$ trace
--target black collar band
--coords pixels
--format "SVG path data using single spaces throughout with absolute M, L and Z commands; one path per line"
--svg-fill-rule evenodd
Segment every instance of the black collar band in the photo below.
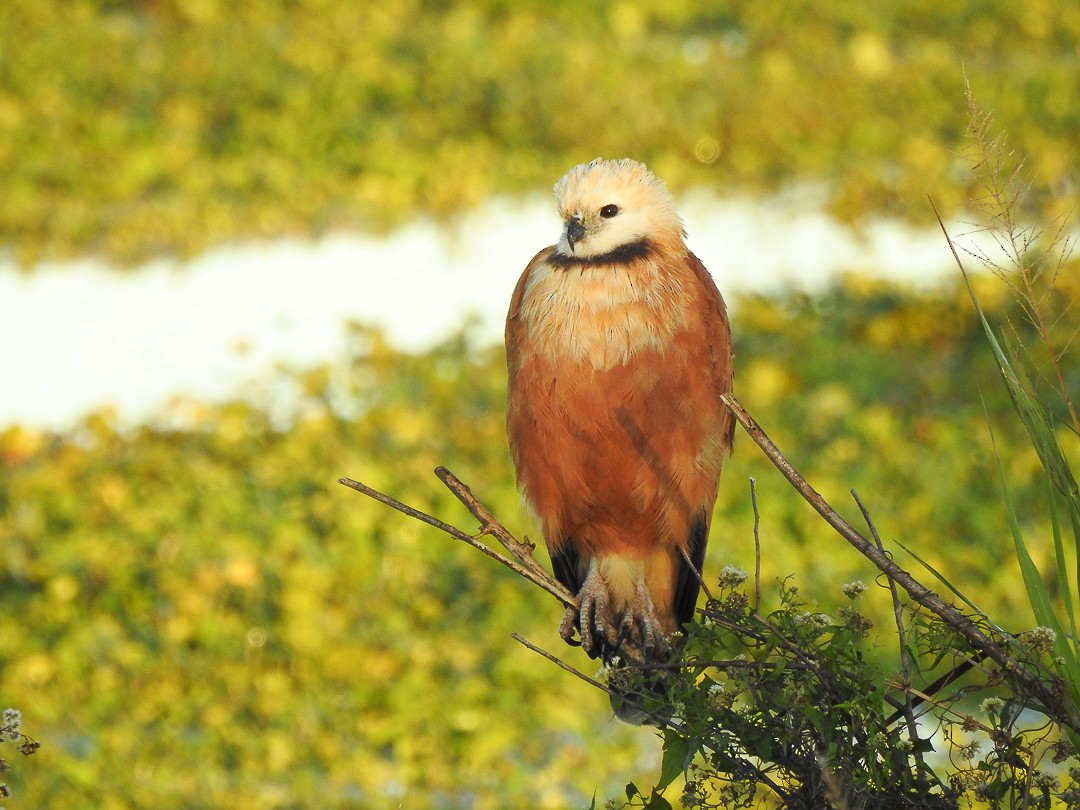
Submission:
M 649 239 L 642 239 L 619 247 L 607 253 L 598 255 L 585 257 L 572 255 L 566 256 L 554 250 L 548 260 L 553 266 L 562 268 L 577 267 L 586 267 L 629 262 L 646 258 L 654 249 Z

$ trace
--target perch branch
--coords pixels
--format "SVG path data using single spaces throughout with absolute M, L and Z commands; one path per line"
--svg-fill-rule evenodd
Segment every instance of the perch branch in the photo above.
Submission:
M 339 478 L 339 483 L 399 511 L 408 516 L 432 526 L 457 539 L 470 545 L 519 574 L 561 601 L 566 606 L 577 606 L 576 597 L 544 570 L 531 555 L 531 546 L 521 543 L 492 516 L 490 512 L 477 501 L 467 487 L 449 471 L 440 466 L 435 472 L 451 491 L 481 523 L 480 531 L 473 535 L 443 521 L 405 504 L 358 481 L 345 477 Z M 499 540 L 516 559 L 510 559 L 479 540 L 488 534 Z M 524 562 L 519 554 L 532 563 Z
M 441 466 L 435 469 L 435 474 L 451 492 L 481 524 L 481 530 L 477 536 L 489 535 L 495 538 L 512 556 L 524 571 L 517 571 L 544 589 L 568 606 L 577 606 L 577 598 L 551 575 L 534 557 L 535 544 L 517 540 L 473 494 L 470 488 L 445 467 Z
M 943 623 L 996 663 L 1021 691 L 1038 701 L 1050 717 L 1080 734 L 1080 714 L 1066 705 L 1056 693 L 1035 674 L 1023 666 L 972 621 L 912 577 L 839 515 L 825 500 L 794 468 L 760 426 L 729 392 L 719 396 L 747 433 L 794 488 L 836 532 L 889 578 L 905 590 L 910 598 L 939 617 Z

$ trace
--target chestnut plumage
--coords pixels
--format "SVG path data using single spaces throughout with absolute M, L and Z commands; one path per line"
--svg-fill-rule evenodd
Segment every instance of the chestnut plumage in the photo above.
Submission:
M 577 632 L 588 653 L 609 659 L 628 636 L 651 657 L 663 657 L 670 649 L 668 637 L 692 617 L 700 585 L 686 558 L 701 569 L 722 463 L 731 446 L 734 420 L 718 398 L 733 386 L 733 355 L 725 304 L 706 268 L 685 246 L 683 226 L 663 182 L 636 160 L 597 160 L 572 168 L 555 186 L 556 201 L 565 226 L 558 243 L 539 252 L 524 271 L 513 294 L 506 325 L 508 375 L 507 430 L 520 492 L 539 520 L 556 577 L 581 598 L 581 613 L 569 612 L 559 632 L 569 641 Z M 623 719 L 639 719 L 633 711 L 624 711 Z

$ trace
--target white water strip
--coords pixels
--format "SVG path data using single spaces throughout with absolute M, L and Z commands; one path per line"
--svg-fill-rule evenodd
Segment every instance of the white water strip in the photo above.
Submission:
M 515 280 L 535 252 L 557 238 L 559 223 L 548 199 L 523 200 L 495 199 L 448 230 L 423 221 L 384 237 L 336 234 L 313 241 L 286 240 L 216 248 L 189 262 L 157 261 L 123 274 L 92 260 L 40 266 L 28 274 L 0 264 L 0 429 L 12 423 L 63 430 L 91 411 L 109 405 L 128 423 L 148 419 L 176 395 L 212 402 L 240 396 L 278 364 L 304 369 L 340 356 L 348 320 L 381 326 L 393 344 L 413 351 L 433 345 L 471 316 L 477 318 L 482 339 L 500 340 L 503 317 Z M 784 196 L 763 201 L 723 200 L 697 195 L 681 201 L 692 249 L 701 257 L 729 299 L 739 292 L 774 292 L 789 288 L 817 290 L 842 273 L 853 272 L 925 285 L 954 272 L 946 243 L 936 227 L 918 230 L 892 222 L 877 222 L 858 235 L 801 198 Z

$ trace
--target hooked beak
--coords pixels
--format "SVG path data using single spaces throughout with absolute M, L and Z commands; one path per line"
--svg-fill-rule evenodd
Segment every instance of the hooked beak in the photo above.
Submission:
M 572 252 L 577 242 L 584 238 L 586 232 L 584 226 L 578 217 L 572 217 L 567 221 L 566 236 L 567 242 Z

